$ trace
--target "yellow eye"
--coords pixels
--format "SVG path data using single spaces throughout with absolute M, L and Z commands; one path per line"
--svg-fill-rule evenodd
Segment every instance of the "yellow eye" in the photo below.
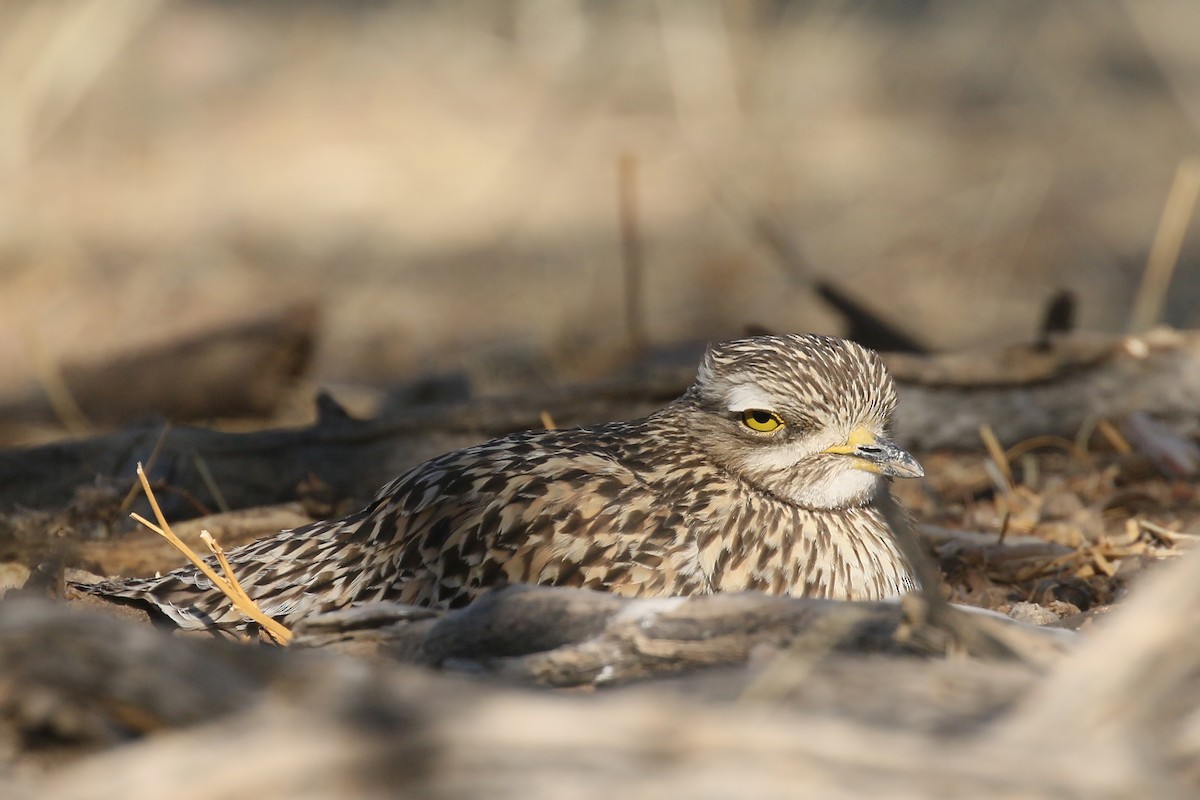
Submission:
M 745 425 L 753 430 L 761 432 L 771 432 L 783 426 L 784 422 L 780 416 L 770 411 L 759 409 L 747 409 L 742 414 L 742 420 Z

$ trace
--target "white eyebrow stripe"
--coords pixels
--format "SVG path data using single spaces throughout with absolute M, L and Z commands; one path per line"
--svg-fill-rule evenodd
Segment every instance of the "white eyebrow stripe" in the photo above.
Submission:
M 739 385 L 730 389 L 726 396 L 727 408 L 733 412 L 738 412 L 753 409 L 771 410 L 775 404 L 768 395 L 756 386 L 752 385 Z

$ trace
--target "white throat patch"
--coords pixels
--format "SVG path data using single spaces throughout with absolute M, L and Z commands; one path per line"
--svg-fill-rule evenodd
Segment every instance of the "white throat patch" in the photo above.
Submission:
M 877 490 L 881 479 L 877 474 L 858 469 L 849 468 L 835 471 L 825 479 L 813 482 L 800 487 L 794 494 L 792 499 L 800 505 L 812 508 L 843 508 L 863 505 L 871 499 Z

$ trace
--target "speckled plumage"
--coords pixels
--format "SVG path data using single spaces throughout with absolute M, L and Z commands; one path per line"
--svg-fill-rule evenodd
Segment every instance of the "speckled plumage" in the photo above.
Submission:
M 341 519 L 318 522 L 248 544 L 228 554 L 236 574 L 266 614 L 291 624 L 309 614 L 375 599 L 442 607 L 463 605 L 488 589 L 514 581 L 602 589 L 628 596 L 683 595 L 737 590 L 849 599 L 876 599 L 899 595 L 915 584 L 872 499 L 887 488 L 886 475 L 921 475 L 919 464 L 884 438 L 896 401 L 892 383 L 877 355 L 851 342 L 822 336 L 791 335 L 737 340 L 709 348 L 693 385 L 682 397 L 645 419 L 586 428 L 519 433 L 446 454 L 417 466 L 385 486 L 366 509 Z M 184 628 L 235 628 L 245 621 L 197 570 L 189 566 L 155 578 L 111 581 L 81 588 L 110 598 L 146 604 Z M 753 430 L 751 412 L 783 422 L 773 431 Z

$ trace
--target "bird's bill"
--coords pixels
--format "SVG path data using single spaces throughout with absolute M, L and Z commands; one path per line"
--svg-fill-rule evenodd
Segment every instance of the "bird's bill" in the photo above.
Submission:
M 859 469 L 887 476 L 907 478 L 923 477 L 924 469 L 913 456 L 888 439 L 877 437 L 870 431 L 864 428 L 856 428 L 844 443 L 828 448 L 823 452 L 832 454 L 845 455 L 854 459 L 854 466 Z

